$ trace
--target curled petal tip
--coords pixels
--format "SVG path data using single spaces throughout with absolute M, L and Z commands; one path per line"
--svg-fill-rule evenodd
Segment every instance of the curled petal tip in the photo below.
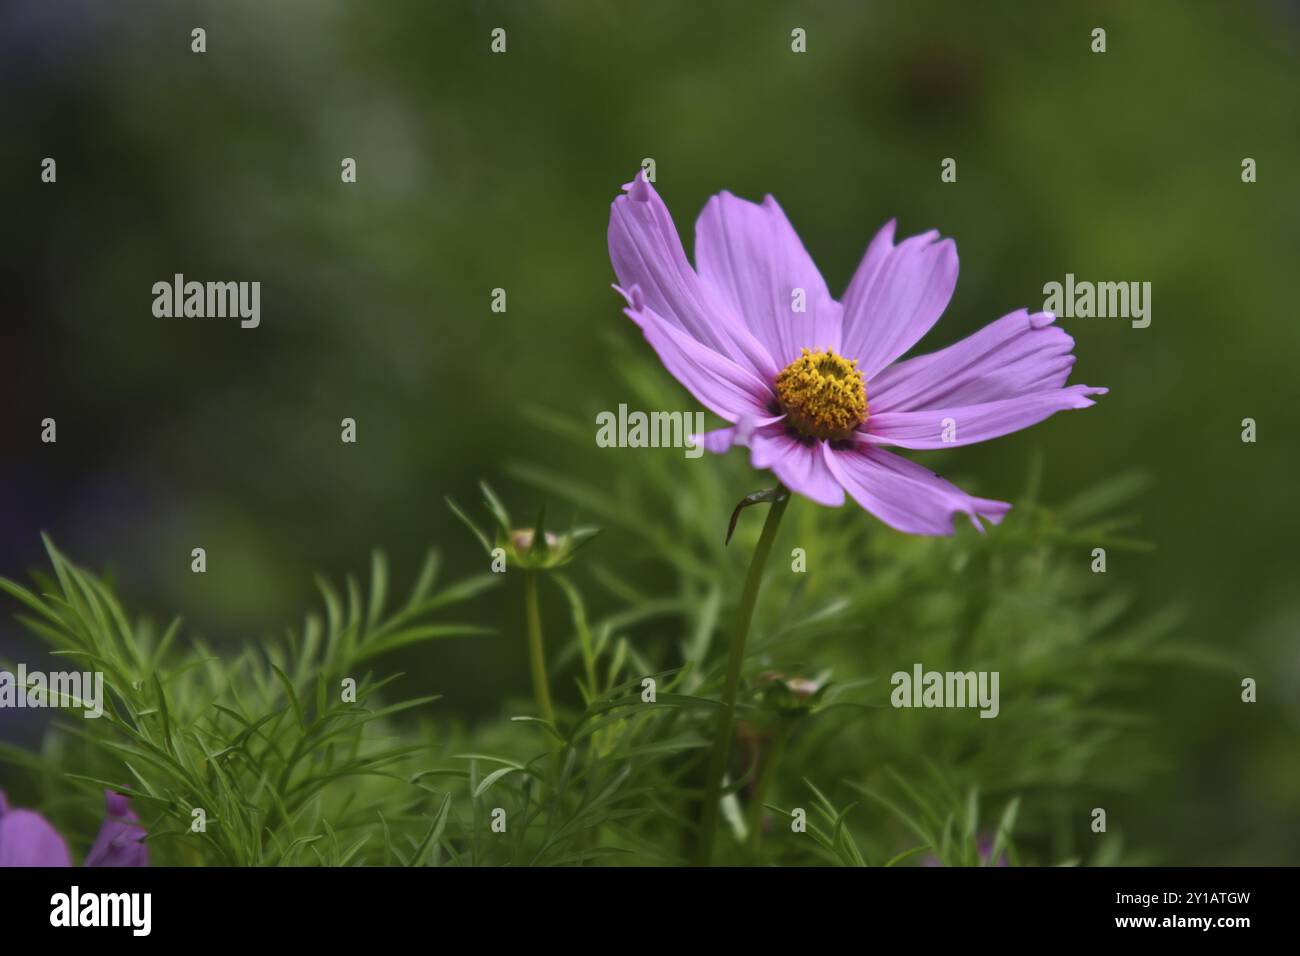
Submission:
M 105 797 L 107 813 L 111 816 L 120 817 L 127 817 L 131 812 L 128 797 L 110 790 L 105 790 Z
M 974 507 L 966 512 L 974 528 L 981 534 L 988 533 L 983 520 L 994 526 L 998 525 L 1012 509 L 1012 504 L 991 499 L 973 499 Z M 955 534 L 955 521 L 953 531 Z
M 623 186 L 629 199 L 636 202 L 645 202 L 650 200 L 654 193 L 644 169 L 639 169 L 633 180 Z
M 625 289 L 616 284 L 611 287 L 623 296 L 628 307 L 631 311 L 640 312 L 644 310 L 644 297 L 639 285 L 633 284 L 629 288 Z

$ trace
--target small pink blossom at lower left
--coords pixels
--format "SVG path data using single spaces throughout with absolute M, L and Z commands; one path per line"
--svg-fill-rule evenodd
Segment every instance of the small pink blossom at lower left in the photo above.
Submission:
M 71 856 L 66 841 L 46 819 L 34 811 L 21 808 L 10 808 L 4 793 L 0 791 L 0 867 L 71 867 Z M 147 834 L 125 796 L 105 790 L 107 813 L 96 840 L 85 861 L 87 867 L 119 867 L 147 866 L 149 861 L 148 849 L 144 842 Z

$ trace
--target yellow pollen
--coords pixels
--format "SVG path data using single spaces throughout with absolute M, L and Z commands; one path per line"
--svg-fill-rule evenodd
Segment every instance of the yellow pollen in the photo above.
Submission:
M 866 420 L 868 415 L 864 377 L 856 361 L 837 355 L 830 349 L 815 352 L 804 348 L 800 357 L 791 362 L 775 379 L 777 397 L 790 425 L 803 435 L 824 440 L 846 439 Z

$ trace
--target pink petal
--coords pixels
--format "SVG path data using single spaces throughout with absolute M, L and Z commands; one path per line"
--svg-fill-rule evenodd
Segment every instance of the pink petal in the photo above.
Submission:
M 693 339 L 770 381 L 780 369 L 759 341 L 710 287 L 701 281 L 688 262 L 670 214 L 644 173 L 640 171 L 632 183 L 624 185 L 625 194 L 616 198 L 611 207 L 608 241 L 611 263 L 623 289 L 639 286 L 649 308 L 671 325 L 688 333 Z
M 784 426 L 778 424 L 756 430 L 750 438 L 752 467 L 761 470 L 772 470 L 787 488 L 823 505 L 837 507 L 844 503 L 844 490 L 831 472 L 822 453 L 824 442 L 793 437 Z
M 1054 323 L 1054 317 L 1047 313 L 1029 314 L 1024 308 L 1001 318 L 947 348 L 890 365 L 868 383 L 868 398 L 871 412 L 910 411 L 931 408 L 982 404 L 1062 387 L 1074 365 L 1073 339 Z
M 733 426 L 714 430 L 698 435 L 692 436 L 692 441 L 703 445 L 705 450 L 715 453 L 724 453 L 735 445 L 747 446 L 755 429 L 773 424 L 784 419 L 784 414 L 760 418 L 743 417 Z
M 618 290 L 627 298 L 628 306 L 624 311 L 639 326 L 667 369 L 700 403 L 728 422 L 771 417 L 770 404 L 774 399 L 771 387 L 754 373 L 709 348 L 660 316 L 648 306 L 639 288 L 634 286 L 631 290 Z
M 939 234 L 933 231 L 906 239 L 895 247 L 893 240 L 896 223 L 890 220 L 873 239 L 843 298 L 843 355 L 858 360 L 869 384 L 875 375 L 907 351 L 935 324 L 951 298 L 959 272 L 955 243 L 950 239 L 937 241 Z
M 71 865 L 70 854 L 66 842 L 53 826 L 38 813 L 25 809 L 10 809 L 2 791 L 0 793 L 0 868 L 15 867 L 67 867 Z
M 709 431 L 699 435 L 692 435 L 692 442 L 703 446 L 706 451 L 717 454 L 723 454 L 737 443 L 738 430 L 736 426 L 730 426 Z
M 968 514 L 977 529 L 982 531 L 981 516 L 996 525 L 1011 508 L 1010 504 L 989 499 L 975 498 L 921 466 L 877 447 L 857 443 L 850 448 L 824 448 L 824 456 L 833 475 L 861 506 L 895 529 L 910 534 L 946 536 L 954 533 L 954 516 L 958 513 Z
M 818 350 L 840 347 L 840 310 L 806 249 L 774 198 L 767 196 L 761 205 L 742 200 L 726 191 L 711 198 L 696 222 L 695 257 L 700 276 L 747 324 L 781 368 L 799 356 L 802 347 Z M 803 291 L 803 312 L 794 311 L 796 289 Z
M 896 445 L 913 449 L 933 449 L 966 445 L 989 440 L 1032 426 L 1061 410 L 1085 408 L 1094 404 L 1089 395 L 1104 394 L 1106 389 L 1077 385 L 983 404 L 907 412 L 886 412 L 869 416 L 865 429 L 867 441 Z
M 138 815 L 133 811 L 126 796 L 106 790 L 106 815 L 96 840 L 85 860 L 85 867 L 128 867 L 147 866 L 149 862 L 149 850 L 145 841 L 146 831 L 140 823 Z

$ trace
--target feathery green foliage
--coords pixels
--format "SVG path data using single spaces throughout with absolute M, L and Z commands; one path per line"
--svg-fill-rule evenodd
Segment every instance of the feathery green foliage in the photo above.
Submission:
M 130 619 L 107 583 L 73 564 L 47 541 L 54 576 L 38 575 L 35 589 L 0 581 L 21 607 L 20 620 L 74 668 L 103 671 L 108 698 L 103 719 L 62 721 L 39 757 L 9 748 L 2 755 L 41 777 L 52 795 L 46 810 L 84 834 L 103 786 L 128 794 L 145 822 L 155 863 L 226 865 L 488 865 L 679 864 L 689 860 L 722 677 L 723 641 L 759 522 L 746 510 L 729 547 L 723 537 L 735 501 L 764 484 L 738 453 L 701 464 L 671 451 L 611 454 L 601 483 L 530 464 L 515 464 L 513 474 L 555 504 L 567 502 L 606 529 L 603 542 L 563 570 L 539 570 L 551 644 L 550 683 L 558 689 L 555 722 L 511 711 L 471 728 L 439 715 L 435 695 L 393 700 L 384 655 L 426 641 L 482 635 L 486 629 L 442 617 L 498 583 L 495 600 L 518 601 L 515 574 L 485 574 L 438 589 L 436 555 L 431 553 L 404 603 L 390 609 L 387 565 L 376 552 L 365 591 L 352 577 L 339 589 L 320 579 L 323 609 L 280 638 L 224 654 L 183 633 L 179 619 L 160 632 Z M 1220 665 L 1212 656 L 1170 643 L 1177 615 L 1135 616 L 1130 598 L 1088 571 L 1090 548 L 1141 548 L 1114 512 L 1136 488 L 1127 478 L 1057 508 L 1041 503 L 1033 473 L 1011 516 L 990 535 L 964 529 L 952 540 L 896 535 L 856 509 L 831 510 L 794 500 L 762 590 L 743 672 L 735 753 L 724 796 L 719 863 L 873 865 L 1114 862 L 1142 858 L 1125 852 L 1119 827 L 1103 836 L 1088 833 L 1089 809 L 1141 782 L 1155 766 L 1136 706 L 1160 667 Z M 997 670 L 1003 704 L 997 720 L 980 720 L 974 710 L 908 710 L 889 707 L 890 675 L 917 662 L 932 670 Z M 672 407 L 675 397 L 661 373 L 634 359 L 623 364 L 627 385 L 647 407 Z M 532 420 L 583 452 L 591 438 L 584 423 L 538 409 Z M 793 570 L 792 549 L 803 548 L 809 573 Z M 524 654 L 523 637 L 510 634 L 506 652 Z

